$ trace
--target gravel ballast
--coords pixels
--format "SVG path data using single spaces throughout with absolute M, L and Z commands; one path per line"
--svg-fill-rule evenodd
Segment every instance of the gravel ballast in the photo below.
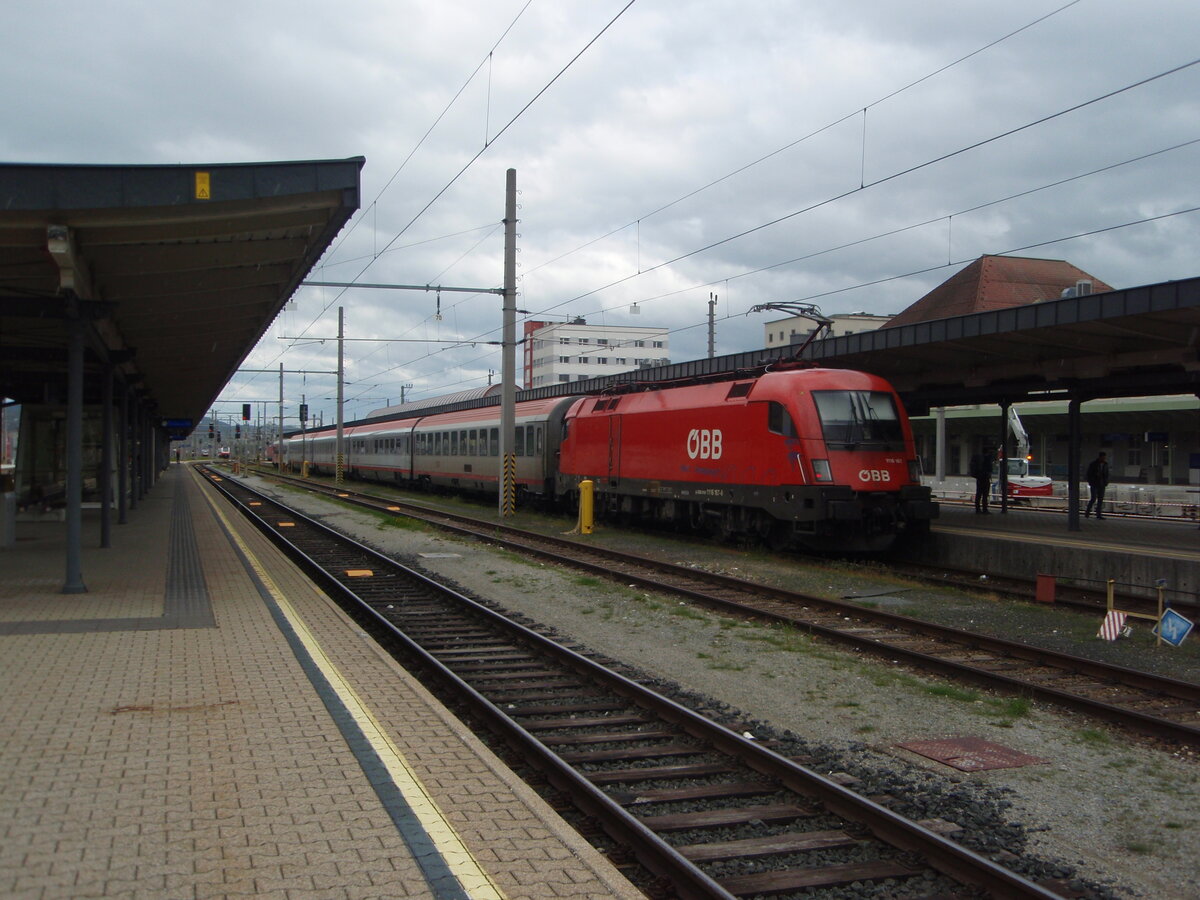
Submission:
M 864 793 L 887 792 L 899 798 L 898 812 L 918 818 L 939 816 L 996 832 L 995 850 L 1021 842 L 1025 852 L 1044 861 L 1036 877 L 1079 877 L 1118 897 L 1200 897 L 1200 801 L 1198 756 L 1186 750 L 1158 747 L 1100 723 L 1045 706 L 957 686 L 888 661 L 861 656 L 794 631 L 737 620 L 673 599 L 555 566 L 529 561 L 481 542 L 444 537 L 431 530 L 383 525 L 378 517 L 286 489 L 280 499 L 374 547 L 581 642 L 596 651 L 723 706 L 763 729 L 797 734 L 828 771 L 846 771 L 864 780 Z M 898 743 L 964 736 L 981 738 L 1048 761 L 1024 767 L 965 773 L 897 747 Z M 789 571 L 788 582 L 827 582 L 830 597 L 849 592 L 879 595 L 885 603 L 902 602 L 907 612 L 939 602 L 903 586 L 888 598 L 889 582 L 796 559 L 763 563 L 764 569 Z M 758 566 L 754 554 L 645 536 L 612 535 L 613 542 L 631 542 L 644 554 L 654 545 L 670 559 L 749 578 Z M 954 595 L 955 624 L 969 628 L 968 619 L 999 619 L 1021 629 L 1019 604 L 999 616 L 995 600 Z M 278 491 L 257 478 L 253 486 Z M 1063 634 L 1080 628 L 1067 623 Z

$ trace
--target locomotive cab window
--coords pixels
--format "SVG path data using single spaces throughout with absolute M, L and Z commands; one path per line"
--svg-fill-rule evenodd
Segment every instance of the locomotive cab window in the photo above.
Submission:
M 769 401 L 768 406 L 768 430 L 774 433 L 780 434 L 787 438 L 794 438 L 798 436 L 792 417 L 783 405 L 776 401 Z
M 851 449 L 864 445 L 887 447 L 891 445 L 903 445 L 903 434 L 900 421 L 892 395 L 883 391 L 814 391 L 812 395 L 817 408 L 826 444 Z

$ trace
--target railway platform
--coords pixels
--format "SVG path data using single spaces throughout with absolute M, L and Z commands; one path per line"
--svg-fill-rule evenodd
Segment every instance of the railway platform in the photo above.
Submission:
M 636 898 L 643 896 L 284 558 L 242 518 L 221 507 L 187 465 L 174 465 L 113 534 L 113 547 L 100 550 L 98 512 L 85 514 L 82 569 L 87 593 L 63 594 L 64 526 L 57 522 L 21 522 L 14 548 L 0 550 L 0 654 L 5 696 L 0 712 L 0 895 L 13 898 L 418 897 Z
M 918 561 L 1029 579 L 1041 573 L 1101 591 L 1110 577 L 1116 582 L 1118 591 L 1134 596 L 1154 597 L 1160 580 L 1165 584 L 1169 599 L 1175 597 L 1193 604 L 1200 601 L 1200 533 L 1195 520 L 1146 518 L 1107 508 L 1103 519 L 1080 517 L 1080 531 L 1068 531 L 1066 511 L 1010 505 L 1006 513 L 993 503 L 988 515 L 976 515 L 970 503 L 941 500 L 940 515 L 934 523 L 930 539 L 911 553 Z

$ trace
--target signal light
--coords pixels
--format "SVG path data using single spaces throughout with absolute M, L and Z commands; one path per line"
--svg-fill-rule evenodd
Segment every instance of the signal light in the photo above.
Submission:
M 235 426 L 235 438 L 240 439 L 241 435 L 241 429 L 240 424 Z
M 247 422 L 251 419 L 251 405 L 247 403 L 242 405 L 242 419 Z
M 211 422 L 208 427 L 208 435 L 211 440 L 214 436 L 214 427 Z

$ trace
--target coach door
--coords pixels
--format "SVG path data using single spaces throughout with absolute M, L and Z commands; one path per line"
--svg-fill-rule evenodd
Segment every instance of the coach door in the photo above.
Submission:
M 609 426 L 608 463 L 608 479 L 610 484 L 615 485 L 620 478 L 620 458 L 622 417 L 617 415 L 608 416 Z

